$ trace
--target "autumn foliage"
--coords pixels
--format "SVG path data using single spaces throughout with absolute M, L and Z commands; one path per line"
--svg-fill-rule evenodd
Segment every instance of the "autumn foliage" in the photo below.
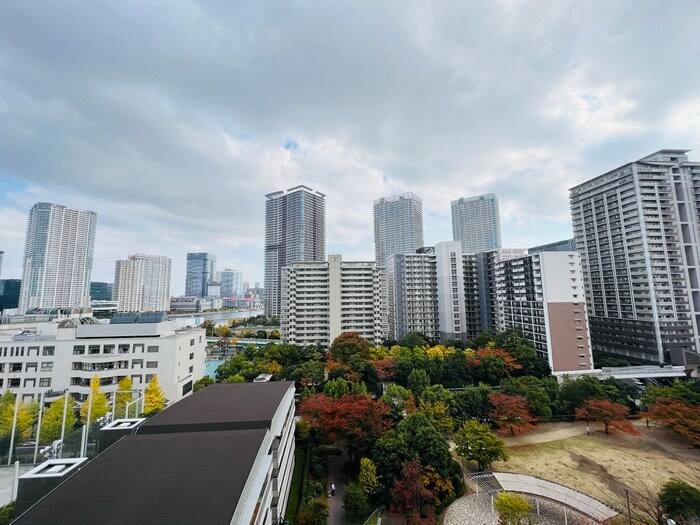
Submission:
M 391 492 L 391 512 L 404 515 L 408 524 L 435 523 L 434 510 L 436 499 L 435 493 L 427 488 L 422 481 L 426 474 L 418 460 L 414 460 L 404 465 L 401 478 L 397 482 Z
M 689 439 L 694 446 L 700 446 L 700 406 L 678 399 L 667 397 L 662 397 L 655 400 L 650 406 L 646 414 L 650 419 L 660 421 L 666 424 L 685 437 Z
M 534 424 L 538 419 L 530 414 L 525 397 L 517 395 L 513 396 L 502 394 L 491 394 L 488 399 L 493 407 L 489 415 L 491 419 L 499 428 L 499 432 L 504 433 L 510 432 L 512 436 L 516 434 L 516 429 L 520 433 L 528 431 L 534 428 Z
M 626 418 L 629 413 L 629 409 L 623 405 L 604 399 L 589 399 L 580 407 L 576 409 L 575 413 L 577 419 L 603 423 L 605 434 L 609 434 L 611 429 L 617 430 L 634 435 L 638 435 L 639 433 Z

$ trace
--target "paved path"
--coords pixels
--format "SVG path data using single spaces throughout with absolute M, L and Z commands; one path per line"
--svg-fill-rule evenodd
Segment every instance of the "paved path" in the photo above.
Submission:
M 0 506 L 3 506 L 11 501 L 12 489 L 13 487 L 15 470 L 14 465 L 8 466 L 2 465 L 4 466 L 0 466 Z M 19 474 L 20 476 L 35 467 L 32 465 L 20 465 L 20 469 Z
M 578 423 L 567 423 L 563 428 L 556 428 L 543 432 L 533 433 L 516 436 L 504 436 L 504 440 L 507 446 L 518 446 L 536 444 L 562 440 L 577 436 L 586 434 L 586 425 L 582 422 Z
M 335 483 L 335 496 L 329 496 L 329 516 L 328 525 L 345 525 L 348 523 L 345 517 L 345 513 L 343 505 L 343 498 L 346 482 L 343 467 L 345 460 L 345 455 L 329 456 L 328 490 L 330 495 L 330 489 L 331 483 Z

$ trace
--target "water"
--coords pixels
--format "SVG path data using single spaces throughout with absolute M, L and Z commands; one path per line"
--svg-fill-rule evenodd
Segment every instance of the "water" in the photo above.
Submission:
M 262 310 L 244 310 L 242 311 L 233 311 L 215 312 L 195 314 L 191 316 L 181 317 L 171 317 L 170 319 L 175 321 L 177 329 L 189 326 L 199 326 L 203 321 L 208 320 L 214 321 L 216 325 L 222 325 L 231 319 L 242 319 L 262 314 Z

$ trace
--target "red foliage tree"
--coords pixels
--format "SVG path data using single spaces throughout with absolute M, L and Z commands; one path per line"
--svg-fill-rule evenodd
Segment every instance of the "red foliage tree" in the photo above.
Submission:
M 390 357 L 385 357 L 385 358 L 371 361 L 375 367 L 379 381 L 393 381 L 395 374 L 395 364 L 394 360 Z
M 419 460 L 413 460 L 402 467 L 402 476 L 396 483 L 391 492 L 391 511 L 406 516 L 407 524 L 426 524 L 435 523 L 434 512 L 434 506 L 436 499 L 435 494 L 424 486 L 422 480 L 424 472 Z M 422 513 L 425 518 L 420 518 Z
M 319 424 L 324 430 L 330 441 L 345 446 L 352 461 L 357 453 L 368 454 L 375 443 L 390 427 L 389 419 L 389 410 L 384 403 L 374 401 L 365 395 L 346 395 L 334 401 L 323 410 L 320 416 Z
M 321 425 L 321 418 L 329 411 L 334 400 L 322 393 L 307 397 L 301 404 L 299 408 L 299 415 L 310 423 L 312 429 L 319 429 Z
M 629 413 L 629 409 L 624 405 L 604 399 L 589 399 L 580 407 L 575 410 L 576 419 L 603 423 L 605 434 L 610 434 L 610 428 L 638 436 L 639 433 L 626 418 Z
M 515 435 L 516 428 L 520 432 L 525 432 L 534 428 L 533 424 L 538 419 L 530 414 L 525 397 L 516 395 L 512 396 L 501 394 L 490 394 L 489 400 L 493 408 L 489 414 L 490 418 L 499 428 L 499 432 L 506 433 L 510 431 L 511 435 Z
M 650 406 L 646 414 L 651 419 L 663 422 L 685 437 L 689 439 L 694 446 L 700 447 L 700 406 L 689 403 L 685 401 L 673 398 L 666 397 L 656 399 Z

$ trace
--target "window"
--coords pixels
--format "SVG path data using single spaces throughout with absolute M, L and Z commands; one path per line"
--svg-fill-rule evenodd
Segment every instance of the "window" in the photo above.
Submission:
M 29 356 L 33 353 L 31 352 L 35 352 L 35 355 L 39 356 L 39 347 L 34 346 L 30 346 L 27 350 L 27 355 Z
M 83 345 L 75 345 L 73 348 L 73 355 L 81 355 L 85 354 L 85 346 Z
M 154 374 L 146 374 L 145 377 L 145 381 L 146 383 L 150 383 L 152 380 L 154 376 Z
M 136 374 L 131 376 L 133 382 L 136 383 L 136 382 L 141 383 L 142 379 L 142 375 L 140 374 Z
M 5 365 L 4 363 L 0 363 L 0 372 L 4 372 Z
M 194 354 L 195 356 L 194 352 L 189 354 L 189 359 L 192 360 L 194 359 Z
M 24 387 L 27 388 L 32 388 L 36 387 L 36 379 L 34 378 L 25 378 L 24 383 Z
M 4 379 L 0 378 L 0 387 L 1 389 L 4 385 Z
M 27 362 L 26 365 L 25 369 L 27 372 L 31 371 L 35 372 L 37 371 L 38 363 L 36 362 Z
M 20 382 L 22 381 L 18 378 L 12 378 L 8 380 L 8 388 L 16 388 L 20 387 Z
M 39 386 L 42 387 L 50 387 L 51 385 L 51 378 L 40 378 L 39 382 Z
M 138 353 L 137 352 L 143 353 L 144 351 L 144 345 L 142 344 L 135 344 L 134 347 L 134 353 Z
M 130 349 L 130 345 L 128 344 L 120 344 L 119 347 L 119 352 L 120 354 L 124 354 L 129 353 Z
M 107 345 L 107 344 L 103 346 L 103 353 L 106 354 L 110 354 L 114 353 L 115 345 L 111 344 Z
M 88 349 L 88 353 L 92 355 L 95 355 L 100 353 L 100 345 L 89 345 Z
M 147 348 L 147 352 L 150 353 L 155 353 L 159 352 L 159 347 L 157 346 L 148 346 Z
M 47 356 L 53 356 L 55 351 L 55 347 L 53 346 L 47 346 L 43 347 L 42 355 Z
M 146 364 L 146 368 L 157 368 L 158 364 L 158 362 L 156 361 L 147 361 Z
M 194 346 L 195 344 L 195 339 L 191 339 L 190 342 L 190 346 Z
M 10 363 L 10 367 L 9 371 L 12 372 L 21 372 L 22 370 L 22 363 Z
M 193 373 L 193 366 L 190 366 L 189 369 L 189 373 Z
M 132 362 L 132 368 L 137 368 L 135 367 L 142 368 L 143 368 L 143 360 L 141 359 L 134 359 Z

